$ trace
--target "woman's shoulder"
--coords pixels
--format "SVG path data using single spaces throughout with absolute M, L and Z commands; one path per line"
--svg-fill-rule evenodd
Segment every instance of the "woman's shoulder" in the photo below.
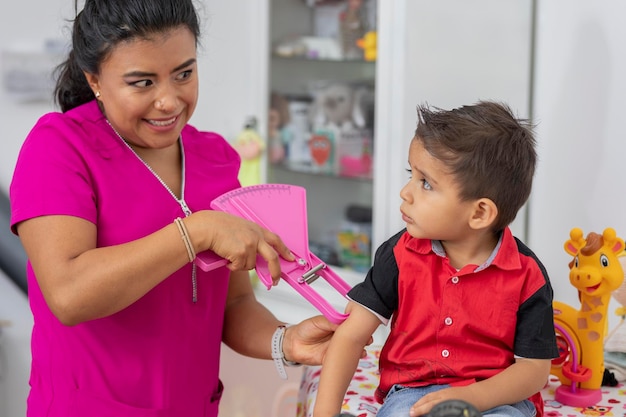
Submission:
M 231 160 L 234 158 L 238 158 L 238 154 L 229 142 L 221 134 L 214 132 L 200 130 L 193 125 L 187 124 L 183 129 L 181 134 L 186 151 L 194 155 L 212 159 L 223 159 Z
M 199 143 L 214 142 L 218 143 L 223 142 L 227 143 L 226 139 L 218 133 L 210 131 L 201 130 L 191 124 L 186 124 L 182 131 L 183 138 L 187 141 L 194 143 L 198 142 Z
M 69 138 L 86 129 L 94 123 L 100 122 L 105 119 L 94 100 L 66 112 L 51 111 L 41 116 L 37 121 L 31 130 L 31 135 L 41 130 L 53 130 L 61 132 L 65 134 L 70 133 Z

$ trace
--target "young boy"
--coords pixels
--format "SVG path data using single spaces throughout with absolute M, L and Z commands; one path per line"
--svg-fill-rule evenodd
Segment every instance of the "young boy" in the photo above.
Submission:
M 536 163 L 535 142 L 530 124 L 515 118 L 508 106 L 494 102 L 480 102 L 449 111 L 418 106 L 418 125 L 409 149 L 410 179 L 401 191 L 400 209 L 406 228 L 378 247 L 373 265 L 364 281 L 349 292 L 348 319 L 336 330 L 324 360 L 313 417 L 329 417 L 337 414 L 364 347 L 377 327 L 391 319 L 391 329 L 380 356 L 380 383 L 375 397 L 382 405 L 376 417 L 424 415 L 443 400 L 465 400 L 487 415 L 530 417 L 542 414 L 541 390 L 549 376 L 551 359 L 558 356 L 554 332 L 552 302 L 553 294 L 546 271 L 534 254 L 521 242 L 513 237 L 508 226 L 529 197 Z

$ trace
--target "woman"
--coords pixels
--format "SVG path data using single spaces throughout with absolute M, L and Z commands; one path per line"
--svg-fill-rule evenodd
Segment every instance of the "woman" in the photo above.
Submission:
M 258 358 L 278 357 L 277 368 L 291 361 L 318 365 L 335 327 L 320 315 L 288 329 L 256 301 L 246 272 L 255 266 L 257 254 L 267 260 L 276 283 L 280 277 L 279 256 L 292 261 L 293 257 L 278 236 L 240 218 L 208 209 L 211 200 L 239 186 L 237 179 L 240 160 L 233 148 L 218 134 L 201 132 L 188 124 L 199 96 L 196 51 L 199 35 L 199 21 L 191 0 L 88 0 L 73 22 L 72 49 L 60 69 L 55 95 L 63 113 L 47 113 L 33 127 L 20 152 L 11 186 L 12 230 L 19 235 L 28 256 L 29 299 L 33 315 L 31 390 L 28 401 L 28 416 L 119 416 L 217 416 L 222 387 L 218 378 L 220 345 L 222 341 L 239 353 Z M 210 249 L 230 262 L 228 266 L 206 273 L 194 266 L 195 254 Z

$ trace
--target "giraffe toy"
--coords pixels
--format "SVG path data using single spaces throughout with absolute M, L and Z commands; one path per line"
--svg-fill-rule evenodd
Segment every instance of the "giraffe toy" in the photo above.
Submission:
M 587 407 L 595 404 L 602 399 L 601 388 L 604 371 L 604 339 L 608 323 L 607 313 L 612 292 L 621 286 L 625 275 L 617 256 L 623 252 L 625 245 L 624 240 L 616 236 L 615 230 L 607 227 L 601 235 L 591 232 L 584 238 L 582 230 L 574 227 L 570 232 L 570 239 L 565 242 L 564 247 L 565 251 L 574 257 L 570 264 L 569 281 L 578 291 L 580 306 L 578 310 L 559 301 L 553 302 L 555 327 L 559 349 L 562 353 L 559 358 L 552 361 L 552 374 L 558 377 L 561 383 L 555 393 L 555 399 L 565 405 L 577 407 Z

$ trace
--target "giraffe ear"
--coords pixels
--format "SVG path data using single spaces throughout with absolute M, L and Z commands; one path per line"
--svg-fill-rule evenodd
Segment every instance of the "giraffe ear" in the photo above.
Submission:
M 578 249 L 578 248 L 571 243 L 571 241 L 567 241 L 565 245 L 565 251 L 571 255 L 575 255 L 577 253 Z
M 583 231 L 579 228 L 573 228 L 570 232 L 570 239 L 565 242 L 564 247 L 565 251 L 572 256 L 577 254 L 579 249 L 585 246 L 585 240 L 583 236 Z

